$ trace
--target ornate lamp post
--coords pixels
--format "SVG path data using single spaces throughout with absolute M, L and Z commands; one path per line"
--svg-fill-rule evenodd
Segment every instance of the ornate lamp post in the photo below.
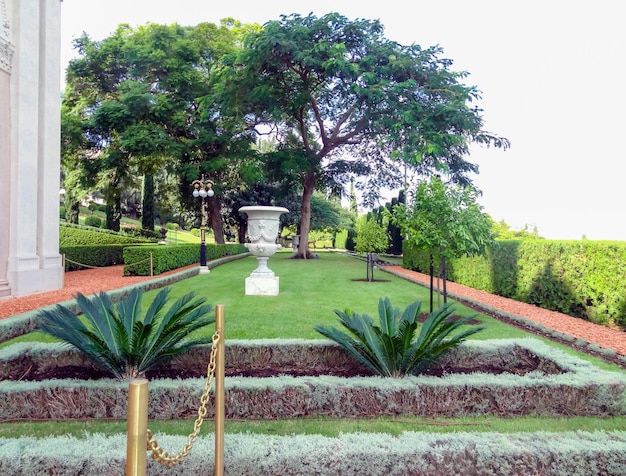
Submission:
M 205 273 L 209 271 L 207 266 L 206 253 L 206 235 L 207 213 L 207 205 L 206 198 L 214 196 L 213 181 L 204 179 L 204 173 L 201 179 L 192 182 L 193 190 L 192 195 L 197 198 L 200 197 L 202 201 L 201 212 L 201 226 L 200 231 L 201 235 L 200 258 L 201 273 Z

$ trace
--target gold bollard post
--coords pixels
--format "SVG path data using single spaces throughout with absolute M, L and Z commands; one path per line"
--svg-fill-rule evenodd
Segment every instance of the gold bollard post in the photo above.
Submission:
M 215 476 L 224 476 L 224 433 L 225 411 L 225 388 L 224 384 L 225 366 L 224 321 L 224 305 L 219 303 L 216 307 L 216 330 L 219 334 L 220 338 L 217 344 L 218 347 L 216 355 L 215 382 L 215 454 L 214 459 L 215 463 L 214 472 Z
M 127 447 L 126 476 L 146 476 L 147 452 L 147 430 L 148 408 L 148 379 L 132 379 L 129 383 L 128 408 L 127 433 Z

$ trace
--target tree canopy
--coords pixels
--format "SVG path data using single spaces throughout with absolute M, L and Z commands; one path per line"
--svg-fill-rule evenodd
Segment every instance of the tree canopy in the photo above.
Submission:
M 189 183 L 203 173 L 226 187 L 229 158 L 243 150 L 248 150 L 251 138 L 233 134 L 217 125 L 209 115 L 199 113 L 199 99 L 209 93 L 211 71 L 222 57 L 238 48 L 243 31 L 236 22 L 225 22 L 220 26 L 204 23 L 195 27 L 149 24 L 134 29 L 122 24 L 110 37 L 95 42 L 85 34 L 74 42 L 80 56 L 70 62 L 67 72 L 67 85 L 63 101 L 64 164 L 68 169 L 81 170 L 84 183 L 103 190 L 110 211 L 107 215 L 108 228 L 119 229 L 121 191 L 130 186 L 137 176 L 152 175 L 166 169 L 180 178 L 182 200 L 189 196 Z M 209 210 L 217 241 L 221 239 L 222 221 L 219 212 L 219 195 L 209 201 Z
M 301 195 L 298 232 L 301 236 L 297 257 L 310 257 L 308 234 L 315 225 L 311 207 L 315 191 L 338 196 L 353 182 L 360 191 L 365 206 L 375 204 L 381 190 L 402 186 L 407 169 L 422 176 L 437 174 L 454 184 L 470 185 L 477 166 L 468 160 L 471 143 L 507 148 L 508 140 L 483 130 L 482 111 L 472 103 L 481 97 L 477 88 L 462 83 L 469 73 L 452 71 L 452 61 L 443 57 L 441 47 L 405 46 L 384 37 L 384 28 L 378 20 L 350 19 L 333 12 L 322 17 L 289 15 L 263 25 L 245 25 L 228 18 L 218 26 L 204 22 L 194 27 L 149 24 L 135 28 L 122 24 L 109 38 L 94 42 L 86 34 L 75 41 L 80 56 L 69 64 L 62 110 L 63 161 L 70 184 L 103 190 L 108 206 L 108 228 L 119 228 L 121 192 L 130 186 L 139 188 L 137 177 L 168 173 L 168 178 L 144 182 L 146 194 L 172 188 L 172 175 L 176 179 L 183 208 L 200 210 L 189 193 L 190 183 L 202 174 L 214 182 L 216 194 L 209 201 L 209 217 L 218 242 L 222 236 L 223 202 L 232 205 L 254 199 L 255 190 L 265 190 L 264 184 Z M 271 147 L 252 146 L 263 135 Z
M 461 83 L 468 73 L 451 71 L 452 61 L 441 57 L 443 51 L 438 47 L 403 46 L 384 37 L 384 29 L 379 21 L 359 19 L 352 21 L 337 13 L 330 13 L 322 17 L 291 15 L 269 23 L 246 38 L 243 49 L 229 58 L 221 72 L 213 78 L 219 86 L 213 99 L 221 105 L 224 119 L 244 118 L 248 128 L 260 134 L 272 134 L 279 145 L 269 156 L 268 165 L 292 177 L 298 177 L 302 190 L 299 257 L 309 256 L 307 235 L 310 228 L 311 198 L 316 188 L 343 186 L 354 176 L 362 178 L 360 185 L 366 203 L 373 203 L 382 187 L 398 187 L 402 182 L 404 164 L 422 175 L 439 173 L 456 183 L 471 184 L 469 173 L 478 171 L 476 165 L 466 160 L 471 142 L 508 148 L 507 140 L 484 131 L 481 110 L 469 104 L 480 97 L 477 88 Z
M 390 215 L 390 220 L 399 226 L 403 234 L 420 249 L 431 252 L 431 264 L 433 257 L 440 260 L 444 274 L 444 285 L 445 287 L 445 264 L 447 258 L 482 254 L 493 240 L 495 235 L 493 231 L 491 219 L 477 202 L 477 192 L 470 187 L 456 184 L 445 184 L 440 177 L 435 176 L 419 183 L 415 190 L 409 192 L 409 200 L 407 204 L 401 203 L 397 204 Z M 431 285 L 431 308 L 432 306 L 432 283 Z M 431 284 L 433 270 L 431 265 Z M 446 298 L 446 292 L 444 287 L 444 299 Z

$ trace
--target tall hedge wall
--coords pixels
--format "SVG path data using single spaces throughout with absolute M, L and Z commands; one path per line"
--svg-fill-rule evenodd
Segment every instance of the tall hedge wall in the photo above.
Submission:
M 615 323 L 626 330 L 626 242 L 590 241 L 512 240 L 495 242 L 484 256 L 450 260 L 448 264 L 448 276 L 451 281 L 485 291 L 592 321 L 604 325 Z M 415 250 L 413 245 L 405 241 L 403 245 L 403 267 L 427 273 L 429 256 L 427 252 Z

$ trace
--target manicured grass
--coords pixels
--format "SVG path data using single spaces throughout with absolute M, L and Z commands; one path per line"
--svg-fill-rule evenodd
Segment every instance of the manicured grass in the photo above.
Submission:
M 167 244 L 175 244 L 200 243 L 200 236 L 194 236 L 191 232 L 182 230 L 168 230 L 166 237 Z
M 375 282 L 365 282 L 366 266 L 364 261 L 347 256 L 341 253 L 318 252 L 319 260 L 293 260 L 291 250 L 283 250 L 270 258 L 268 264 L 280 279 L 280 292 L 278 296 L 245 296 L 245 280 L 256 267 L 256 258 L 251 256 L 224 264 L 212 269 L 210 273 L 195 276 L 171 285 L 170 298 L 174 300 L 191 291 L 204 298 L 212 305 L 225 304 L 225 338 L 230 339 L 292 338 L 319 339 L 324 338 L 313 329 L 315 325 L 324 324 L 336 325 L 338 321 L 333 309 L 344 310 L 348 308 L 359 313 L 367 312 L 377 319 L 378 298 L 388 296 L 394 306 L 404 309 L 409 304 L 417 300 L 422 301 L 422 312 L 429 312 L 429 289 L 379 270 L 374 273 Z M 464 306 L 457 303 L 457 315 L 477 314 L 477 319 L 487 328 L 469 338 L 476 339 L 519 338 L 531 336 L 527 332 Z M 623 370 L 602 360 L 546 339 L 539 338 L 545 342 L 584 359 L 604 369 L 619 371 Z M 21 341 L 53 341 L 51 337 L 38 333 L 31 333 L 2 344 L 0 348 Z M 158 290 L 145 293 L 143 304 L 147 307 Z M 214 327 L 203 331 L 207 335 L 213 333 Z
M 423 301 L 422 312 L 428 312 L 429 290 L 378 270 L 374 273 L 375 282 L 362 281 L 366 276 L 365 262 L 336 253 L 319 252 L 320 259 L 310 260 L 291 260 L 291 251 L 284 251 L 271 257 L 268 264 L 280 279 L 280 291 L 278 296 L 245 296 L 245 279 L 256 267 L 256 258 L 249 257 L 217 267 L 208 274 L 199 275 L 171 286 L 170 296 L 175 299 L 191 291 L 206 298 L 210 304 L 225 304 L 226 339 L 293 338 L 315 339 L 324 338 L 312 328 L 319 324 L 334 324 L 338 321 L 333 309 L 343 310 L 347 308 L 360 313 L 367 312 L 377 319 L 379 298 L 389 296 L 393 305 L 402 309 L 416 300 Z M 489 325 L 489 329 L 478 334 L 478 338 L 525 337 L 526 333 L 510 326 L 506 326 L 487 316 L 481 315 L 479 319 Z M 458 315 L 476 314 L 471 309 L 458 304 Z M 143 299 L 147 302 L 159 291 L 150 291 Z
M 291 252 L 286 250 L 270 258 L 268 265 L 280 279 L 280 294 L 276 296 L 245 296 L 245 279 L 256 266 L 256 258 L 248 257 L 216 267 L 208 274 L 199 275 L 172 285 L 170 295 L 174 299 L 192 291 L 206 298 L 210 304 L 225 304 L 226 339 L 297 338 L 318 339 L 323 337 L 312 329 L 319 324 L 338 324 L 333 309 L 351 309 L 358 313 L 367 312 L 376 317 L 379 297 L 389 296 L 395 306 L 403 308 L 415 300 L 423 301 L 422 311 L 428 311 L 429 294 L 426 288 L 377 270 L 374 276 L 377 282 L 365 282 L 366 269 L 364 262 L 341 254 L 319 252 L 320 260 L 290 260 Z M 250 432 L 266 434 L 310 433 L 333 436 L 343 432 L 363 431 L 397 434 L 407 430 L 437 432 L 462 431 L 492 431 L 505 432 L 626 430 L 626 416 L 614 418 L 535 418 L 531 417 L 511 418 L 484 417 L 476 418 L 431 419 L 401 416 L 370 419 L 345 419 L 312 418 L 292 420 L 254 421 L 227 421 L 226 432 Z M 97 421 L 65 422 L 21 422 L 0 424 L 0 436 L 16 437 L 20 435 L 41 436 L 68 434 L 79 436 L 85 432 L 110 434 L 126 432 L 126 423 L 117 421 Z M 471 337 L 479 339 L 529 337 L 528 333 L 480 313 L 477 317 L 487 329 Z M 153 431 L 184 435 L 189 434 L 193 428 L 192 420 L 152 421 L 148 424 Z M 605 369 L 622 372 L 620 368 L 548 340 L 541 340 L 590 361 Z M 462 315 L 475 314 L 474 310 L 458 305 L 458 313 Z M 144 305 L 148 305 L 156 290 L 145 294 Z M 31 334 L 21 339 L 40 340 L 40 335 Z M 212 422 L 208 421 L 203 433 L 212 432 Z
M 431 418 L 411 416 L 398 416 L 367 419 L 335 419 L 326 417 L 274 420 L 227 420 L 225 426 L 226 433 L 248 432 L 252 433 L 274 435 L 309 434 L 321 434 L 325 436 L 337 436 L 341 433 L 361 432 L 399 434 L 406 431 L 420 431 L 444 433 L 459 432 L 481 432 L 492 431 L 504 433 L 551 431 L 555 432 L 572 431 L 610 431 L 626 429 L 626 417 L 599 418 L 595 417 L 582 417 L 560 418 L 538 417 L 499 418 L 494 416 L 453 418 Z M 42 437 L 68 435 L 78 437 L 96 433 L 110 435 L 127 432 L 126 421 L 86 420 L 82 421 L 20 422 L 0 423 L 0 437 L 11 438 L 22 436 Z M 189 434 L 193 429 L 194 420 L 178 420 L 158 421 L 149 421 L 148 427 L 154 432 L 181 435 Z M 203 423 L 201 435 L 214 432 L 213 420 L 208 420 Z

